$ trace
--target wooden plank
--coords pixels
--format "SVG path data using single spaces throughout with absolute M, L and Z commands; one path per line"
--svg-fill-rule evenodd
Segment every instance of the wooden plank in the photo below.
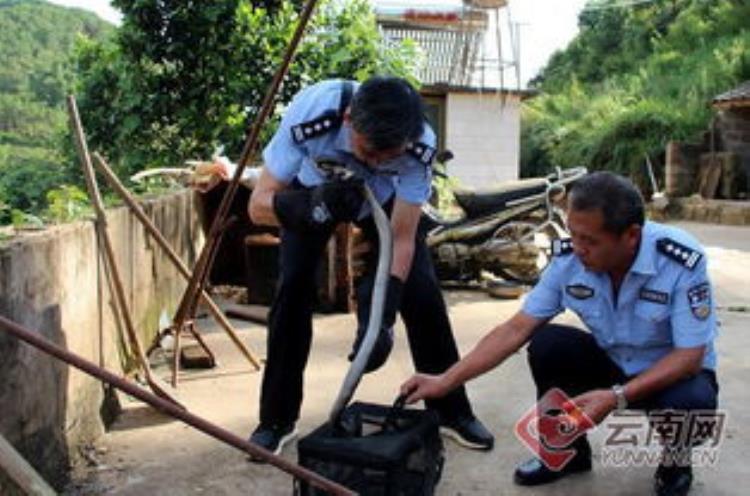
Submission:
M 720 154 L 722 158 L 722 174 L 720 186 L 720 193 L 722 198 L 727 199 L 736 199 L 740 198 L 740 193 L 746 190 L 746 175 L 739 157 L 736 153 L 730 152 L 724 152 Z
M 268 319 L 269 307 L 260 305 L 228 305 L 223 309 L 227 316 L 265 325 L 268 323 Z
M 57 494 L 23 457 L 14 448 L 1 434 L 0 436 L 0 467 L 17 486 L 28 495 L 33 496 L 54 496 Z
M 336 305 L 337 309 L 348 313 L 355 309 L 354 302 L 353 276 L 352 263 L 352 226 L 349 224 L 342 224 L 337 229 L 335 234 L 336 240 L 336 259 L 335 266 L 336 288 Z
M 255 234 L 246 236 L 244 241 L 246 245 L 251 246 L 261 246 L 265 247 L 272 246 L 280 246 L 280 239 L 276 236 L 269 233 L 263 233 L 261 234 Z
M 700 175 L 699 192 L 702 197 L 708 199 L 715 198 L 721 177 L 722 167 L 721 162 L 716 160 L 716 155 L 708 153 L 701 155 Z

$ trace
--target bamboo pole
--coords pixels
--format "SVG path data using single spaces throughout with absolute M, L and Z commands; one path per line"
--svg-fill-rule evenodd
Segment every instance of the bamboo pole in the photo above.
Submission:
M 95 177 L 84 132 L 81 124 L 75 99 L 71 94 L 67 99 L 67 103 L 76 145 L 86 181 L 87 187 L 96 215 L 95 225 L 98 236 L 103 245 L 106 262 L 113 284 L 116 302 L 123 321 L 127 338 L 148 384 L 155 393 L 181 406 L 175 397 L 163 386 L 159 384 L 153 374 L 134 326 L 111 240 L 108 233 L 106 215 Z
M 123 200 L 135 216 L 142 224 L 146 230 L 154 239 L 181 274 L 186 280 L 190 279 L 191 274 L 188 268 L 135 199 L 115 174 L 102 156 L 94 151 L 94 164 L 107 182 Z M 206 291 L 202 290 L 200 295 L 203 301 L 207 306 L 212 315 L 224 330 L 243 355 L 247 358 L 256 371 L 261 369 L 261 361 L 240 339 L 232 325 L 218 306 Z
M 0 466 L 14 483 L 26 494 L 30 496 L 56 496 L 57 494 L 47 483 L 34 469 L 15 449 L 1 434 L 0 437 Z

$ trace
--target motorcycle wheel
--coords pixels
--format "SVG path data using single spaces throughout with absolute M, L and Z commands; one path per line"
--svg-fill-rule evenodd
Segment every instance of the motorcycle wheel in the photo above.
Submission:
M 529 285 L 535 285 L 544 270 L 552 260 L 552 242 L 560 237 L 557 232 L 550 224 L 537 231 L 539 224 L 531 222 L 519 221 L 506 224 L 497 229 L 493 235 L 493 240 L 499 241 L 499 246 L 505 245 L 509 247 L 516 247 L 517 256 L 505 258 L 494 269 L 500 276 L 507 280 Z

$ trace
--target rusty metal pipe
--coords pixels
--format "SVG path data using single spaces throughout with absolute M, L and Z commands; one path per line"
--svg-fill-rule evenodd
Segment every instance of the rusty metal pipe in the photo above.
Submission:
M 195 304 L 204 285 L 214 253 L 217 248 L 220 229 L 228 213 L 232 201 L 236 193 L 243 173 L 250 159 L 256 148 L 262 126 L 272 111 L 275 96 L 287 71 L 297 47 L 316 6 L 318 0 L 308 0 L 301 11 L 298 24 L 280 66 L 277 70 L 272 81 L 267 90 L 258 115 L 254 121 L 244 145 L 237 169 L 223 197 L 207 237 L 206 243 L 199 257 L 185 293 L 176 313 L 174 320 L 175 328 L 179 330 L 189 317 L 189 313 Z
M 52 343 L 38 334 L 0 315 L 0 328 L 19 339 L 48 354 L 66 363 L 119 389 L 128 394 L 222 442 L 232 446 L 252 456 L 260 458 L 274 466 L 296 477 L 303 479 L 312 485 L 335 495 L 354 496 L 354 492 L 311 471 L 284 459 L 202 418 L 182 409 L 174 404 L 153 394 L 75 354 Z

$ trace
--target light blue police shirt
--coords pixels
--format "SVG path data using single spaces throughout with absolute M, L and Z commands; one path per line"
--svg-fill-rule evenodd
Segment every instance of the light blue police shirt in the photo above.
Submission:
M 345 123 L 326 132 L 323 127 L 330 123 L 320 117 L 327 113 L 338 112 L 341 103 L 343 84 L 342 80 L 326 80 L 305 88 L 296 95 L 286 110 L 278 130 L 264 150 L 263 157 L 266 168 L 273 177 L 286 184 L 296 178 L 305 186 L 316 186 L 326 181 L 326 177 L 316 164 L 321 159 L 334 161 L 344 164 L 365 181 L 381 204 L 386 202 L 395 194 L 397 198 L 415 205 L 420 205 L 428 200 L 431 194 L 431 161 L 433 157 L 436 138 L 431 128 L 425 123 L 422 137 L 414 145 L 414 151 L 405 153 L 393 159 L 371 168 L 357 160 L 352 151 L 350 126 Z M 298 144 L 294 138 L 295 128 L 299 129 L 301 124 L 312 122 L 318 125 L 315 135 Z M 366 204 L 359 217 L 367 215 L 369 208 Z M 354 83 L 353 92 L 359 87 Z
M 713 343 L 717 333 L 715 305 L 706 268 L 706 256 L 696 239 L 680 229 L 648 221 L 643 226 L 642 238 L 637 256 L 621 285 L 616 304 L 613 297 L 610 279 L 606 273 L 597 273 L 586 269 L 570 248 L 556 256 L 537 284 L 524 301 L 523 312 L 539 319 L 550 319 L 567 308 L 576 313 L 591 331 L 597 343 L 627 375 L 635 375 L 649 368 L 675 348 L 688 348 L 706 345 L 703 368 L 716 369 L 716 355 Z

